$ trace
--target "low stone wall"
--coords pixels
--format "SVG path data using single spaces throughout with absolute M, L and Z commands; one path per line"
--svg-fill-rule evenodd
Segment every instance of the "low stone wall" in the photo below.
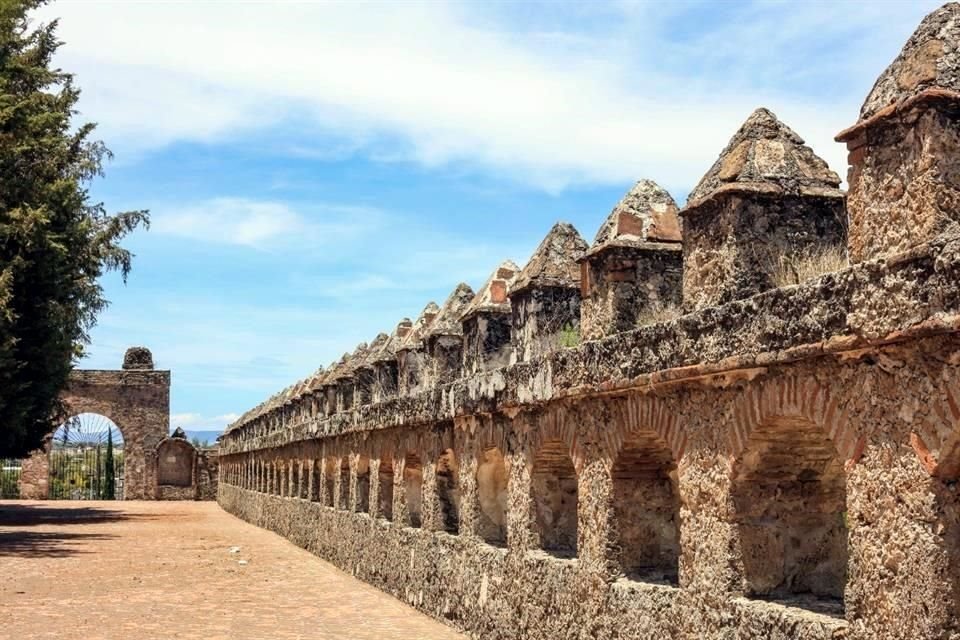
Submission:
M 940 638 L 945 630 L 958 629 L 953 584 L 960 583 L 960 511 L 954 482 L 932 478 L 915 444 L 938 430 L 955 432 L 960 418 L 953 405 L 960 397 L 960 335 L 947 334 L 690 380 L 657 390 L 563 399 L 510 414 L 464 416 L 448 421 L 297 442 L 256 454 L 262 464 L 244 467 L 240 483 L 259 492 L 222 484 L 219 500 L 228 511 L 278 533 L 423 610 L 483 638 L 836 638 Z M 479 471 L 491 449 L 503 454 L 507 479 L 505 491 L 506 549 L 487 543 L 491 510 L 487 475 Z M 456 460 L 458 535 L 447 534 L 437 461 L 452 454 Z M 569 459 L 574 497 L 571 545 L 544 543 L 564 527 L 559 463 Z M 649 494 L 671 489 L 677 498 L 639 503 L 638 484 Z M 385 521 L 381 486 L 389 482 L 392 522 Z M 410 451 L 417 453 L 420 483 L 409 482 Z M 223 459 L 236 484 L 238 456 Z M 676 547 L 653 541 L 651 532 L 676 541 Z M 536 481 L 537 469 L 546 463 L 547 481 Z
M 344 512 L 300 499 L 264 495 L 232 487 L 221 488 L 220 503 L 227 510 L 253 524 L 274 531 L 302 547 L 336 564 L 339 568 L 460 629 L 470 630 L 474 637 L 490 639 L 700 638 L 692 629 L 723 628 L 728 637 L 762 637 L 774 640 L 824 640 L 843 636 L 844 623 L 831 618 L 770 603 L 734 598 L 716 602 L 708 620 L 703 620 L 691 596 L 676 587 L 623 580 L 605 582 L 585 573 L 578 561 L 560 559 L 541 553 L 515 553 L 442 532 L 394 526 L 365 514 Z

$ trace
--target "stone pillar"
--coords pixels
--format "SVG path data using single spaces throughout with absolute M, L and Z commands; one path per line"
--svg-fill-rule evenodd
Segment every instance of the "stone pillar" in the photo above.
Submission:
M 604 456 L 595 451 L 590 452 L 584 451 L 585 458 L 578 473 L 577 555 L 581 571 L 606 576 L 610 565 L 608 554 L 610 546 L 610 511 L 612 488 L 612 482 L 610 466 Z
M 379 475 L 380 465 L 380 459 L 377 457 L 371 457 L 369 463 L 369 511 L 371 518 L 376 519 L 380 517 L 380 479 Z
M 846 216 L 839 177 L 796 134 L 767 109 L 755 110 L 733 137 L 714 165 L 691 193 L 686 206 L 681 212 L 683 235 L 683 300 L 685 309 L 690 311 L 743 299 L 773 288 L 793 284 L 845 266 Z
M 347 505 L 347 510 L 353 512 L 358 512 L 359 493 L 358 468 L 360 455 L 356 453 L 348 454 L 349 474 L 349 479 Z
M 308 459 L 307 476 L 307 492 L 306 499 L 309 501 L 316 501 L 317 496 L 315 484 L 315 478 L 314 478 L 317 461 L 314 459 Z
M 393 476 L 394 480 L 393 497 L 393 516 L 392 521 L 400 526 L 410 526 L 409 514 L 407 506 L 406 486 L 404 472 L 406 461 L 404 455 L 399 454 L 394 456 L 393 463 Z
M 476 538 L 480 538 L 479 527 L 480 501 L 478 489 L 477 474 L 479 463 L 478 456 L 483 454 L 478 449 L 476 439 L 471 439 L 465 447 L 460 459 L 460 472 L 459 477 L 461 498 L 459 511 L 460 521 L 460 535 Z M 463 421 L 462 417 L 454 421 Z
M 53 442 L 49 437 L 45 442 L 43 448 L 34 452 L 21 462 L 20 489 L 20 498 L 30 500 L 41 500 L 49 498 L 49 452 Z
M 557 223 L 543 240 L 527 264 L 513 282 L 508 293 L 511 305 L 511 342 L 513 349 L 512 362 L 525 362 L 547 353 L 561 348 L 577 346 L 580 341 L 580 269 L 577 262 L 589 247 L 573 226 L 566 223 Z
M 444 529 L 443 519 L 437 492 L 436 471 L 436 461 L 424 459 L 422 463 L 422 488 L 421 517 L 422 527 L 427 530 L 439 531 Z
M 837 135 L 837 140 L 846 143 L 849 152 L 848 207 L 850 216 L 849 251 L 851 261 L 858 262 L 902 252 L 935 237 L 950 225 L 960 222 L 960 75 L 960 64 L 955 53 L 960 44 L 958 21 L 960 6 L 951 2 L 926 17 L 891 65 L 881 74 L 863 105 L 858 123 Z
M 509 503 L 510 507 L 507 511 L 507 549 L 525 552 L 531 548 L 531 520 L 533 516 L 533 504 L 531 494 L 531 472 L 534 452 L 520 452 L 504 451 L 504 459 L 509 475 L 508 487 Z
M 296 498 L 301 499 L 304 497 L 305 480 L 304 477 L 304 463 L 303 459 L 299 458 L 297 460 L 297 475 Z
M 288 459 L 285 461 L 286 465 L 287 489 L 286 497 L 296 497 L 295 491 L 296 489 L 296 485 L 294 477 L 294 469 L 295 459 Z
M 584 340 L 596 339 L 678 315 L 682 294 L 682 247 L 676 204 L 668 193 L 651 180 L 640 180 L 621 200 L 601 227 L 589 251 L 580 259 L 581 273 L 581 330 Z

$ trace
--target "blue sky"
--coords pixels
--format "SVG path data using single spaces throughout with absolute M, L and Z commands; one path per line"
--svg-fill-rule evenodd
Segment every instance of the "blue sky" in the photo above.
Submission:
M 99 134 L 117 155 L 92 192 L 112 209 L 149 208 L 154 225 L 127 242 L 138 257 L 126 287 L 113 275 L 103 281 L 111 306 L 103 313 L 82 368 L 116 368 L 127 345 L 150 346 L 157 366 L 173 370 L 172 426 L 217 430 L 262 399 L 419 311 L 429 299 L 441 302 L 460 280 L 477 287 L 500 260 L 524 262 L 555 220 L 571 221 L 589 241 L 619 197 L 639 178 L 655 179 L 681 203 L 752 109 L 766 105 L 844 176 L 846 151 L 831 137 L 854 121 L 865 94 L 934 2 L 850 2 L 378 3 L 308 4 L 96 2 L 62 0 L 41 10 L 37 18 L 61 17 L 61 67 L 75 73 L 82 88 L 81 118 L 99 122 Z

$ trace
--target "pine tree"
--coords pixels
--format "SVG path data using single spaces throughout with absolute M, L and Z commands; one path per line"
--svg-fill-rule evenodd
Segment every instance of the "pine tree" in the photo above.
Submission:
M 122 238 L 139 226 L 149 224 L 144 210 L 108 215 L 102 203 L 91 202 L 88 190 L 89 182 L 102 174 L 102 162 L 111 155 L 103 143 L 91 139 L 95 124 L 73 122 L 79 92 L 72 75 L 52 66 L 52 59 L 60 44 L 55 35 L 56 23 L 33 25 L 28 14 L 45 0 L 0 0 L 0 457 L 19 457 L 40 446 L 43 438 L 64 417 L 59 395 L 66 385 L 71 368 L 82 353 L 97 315 L 107 304 L 97 279 L 106 271 L 118 270 L 126 281 L 133 255 L 118 244 Z
M 116 498 L 115 491 L 115 474 L 112 433 L 112 429 L 108 430 L 106 449 L 104 463 L 104 471 L 101 498 L 105 500 L 113 500 Z

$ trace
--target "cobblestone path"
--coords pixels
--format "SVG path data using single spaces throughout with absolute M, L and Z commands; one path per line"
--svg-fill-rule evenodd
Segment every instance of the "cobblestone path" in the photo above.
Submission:
M 215 503 L 181 502 L 56 502 L 0 502 L 0 637 L 15 639 L 164 639 L 168 638 L 227 639 L 380 639 L 403 640 L 462 639 L 466 638 L 273 534 L 247 524 L 222 511 Z

